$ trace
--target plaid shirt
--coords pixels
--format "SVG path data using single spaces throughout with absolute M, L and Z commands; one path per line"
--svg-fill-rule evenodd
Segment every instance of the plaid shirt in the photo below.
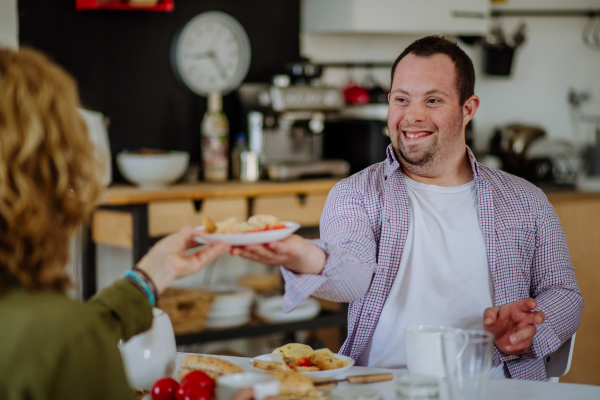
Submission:
M 493 358 L 494 367 L 505 361 L 513 379 L 546 380 L 543 357 L 554 351 L 577 330 L 580 323 L 583 301 L 572 266 L 565 236 L 559 220 L 547 198 L 540 189 L 522 179 L 477 163 L 471 151 L 467 149 L 474 177 L 479 223 L 484 236 L 494 293 L 494 305 L 499 306 L 531 297 L 536 299 L 539 308 L 546 316 L 544 323 L 538 325 L 531 349 L 521 356 L 506 355 L 495 347 Z M 349 302 L 348 336 L 339 353 L 352 357 L 357 363 L 372 336 L 398 270 L 408 232 L 410 211 L 406 187 L 400 166 L 390 145 L 387 151 L 387 159 L 339 182 L 331 191 L 321 218 L 321 239 L 312 241 L 328 254 L 324 271 L 320 275 L 298 274 L 282 268 L 285 284 L 284 310 L 289 311 L 310 295 L 338 302 Z

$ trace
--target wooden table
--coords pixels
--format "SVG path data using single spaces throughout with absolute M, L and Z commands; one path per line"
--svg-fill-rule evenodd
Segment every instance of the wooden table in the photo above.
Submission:
M 514 399 L 525 400 L 564 400 L 568 399 L 587 400 L 600 400 L 600 387 L 596 386 L 571 384 L 513 380 L 509 379 L 489 379 L 486 400 L 510 400 Z M 380 394 L 384 400 L 397 400 L 394 383 L 388 382 L 373 383 L 359 386 L 371 388 Z M 338 378 L 347 376 L 391 372 L 396 376 L 407 371 L 389 369 L 353 366 Z M 239 366 L 246 372 L 257 372 L 250 364 L 252 358 L 224 356 L 218 356 Z M 177 377 L 179 362 L 187 353 L 177 353 L 177 367 L 173 377 Z M 442 391 L 441 399 L 447 398 Z M 347 386 L 347 383 L 341 383 L 340 386 Z

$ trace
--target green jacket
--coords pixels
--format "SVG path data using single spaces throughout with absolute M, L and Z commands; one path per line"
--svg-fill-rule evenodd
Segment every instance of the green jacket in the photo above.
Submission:
M 152 309 L 146 296 L 128 281 L 118 281 L 83 304 L 71 300 L 64 294 L 52 290 L 28 291 L 21 288 L 12 288 L 0 296 L 0 400 L 132 400 L 132 393 L 127 384 L 123 365 L 117 345 L 120 338 L 126 340 L 136 334 L 149 329 L 152 323 Z

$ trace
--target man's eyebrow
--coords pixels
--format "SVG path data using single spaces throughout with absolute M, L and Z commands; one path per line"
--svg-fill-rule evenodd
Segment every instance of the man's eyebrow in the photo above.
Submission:
M 441 90 L 437 89 L 433 89 L 424 93 L 424 95 L 429 95 L 437 93 L 441 94 L 445 96 L 449 97 L 451 96 L 447 93 Z M 391 93 L 391 94 L 398 93 L 409 95 L 410 93 L 402 89 L 394 89 Z
M 425 95 L 428 95 L 438 93 L 448 97 L 450 97 L 450 95 L 445 92 L 438 89 L 433 89 L 426 92 L 425 91 Z

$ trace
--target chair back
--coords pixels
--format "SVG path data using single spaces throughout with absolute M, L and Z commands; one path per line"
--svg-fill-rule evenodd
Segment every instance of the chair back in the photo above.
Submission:
M 567 374 L 570 368 L 572 357 L 576 333 L 570 338 L 568 339 L 554 352 L 545 356 L 544 358 L 546 374 L 549 381 L 558 381 L 558 378 Z M 557 379 L 550 379 L 555 378 Z

